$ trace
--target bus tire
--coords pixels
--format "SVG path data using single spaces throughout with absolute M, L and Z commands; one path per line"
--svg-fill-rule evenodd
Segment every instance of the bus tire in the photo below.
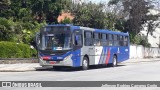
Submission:
M 87 70 L 89 67 L 89 61 L 87 57 L 84 57 L 82 63 L 82 70 Z
M 113 57 L 111 66 L 114 67 L 118 66 L 117 65 L 117 58 L 115 54 Z

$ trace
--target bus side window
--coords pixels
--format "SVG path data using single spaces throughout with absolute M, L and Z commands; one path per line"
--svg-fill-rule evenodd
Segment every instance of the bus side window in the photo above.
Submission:
M 99 33 L 94 33 L 94 45 L 99 46 L 101 45 L 101 39 L 100 41 L 101 37 L 101 34 Z
M 111 34 L 109 34 L 109 46 L 113 46 L 113 35 Z
M 114 46 L 119 46 L 119 36 L 117 35 L 113 35 L 114 37 Z
M 84 35 L 85 39 L 84 41 L 85 41 L 84 45 L 85 43 L 85 46 L 92 46 L 92 32 L 88 31 L 85 31 L 84 33 L 85 37 Z
M 107 34 L 102 34 L 102 37 L 101 42 L 102 46 L 107 46 Z
M 78 46 L 82 46 L 83 45 L 82 40 L 82 35 L 81 34 L 77 34 L 76 36 L 75 34 L 75 45 Z
M 124 36 L 124 46 L 128 46 L 128 36 Z
M 121 34 L 119 41 L 119 45 L 122 46 L 123 46 L 123 36 Z

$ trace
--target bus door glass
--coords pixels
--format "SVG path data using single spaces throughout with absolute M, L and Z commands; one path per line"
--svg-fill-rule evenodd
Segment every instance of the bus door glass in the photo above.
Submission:
M 73 36 L 73 41 L 74 47 L 73 45 L 74 49 L 75 50 L 82 48 L 83 44 L 82 31 L 80 30 L 75 30 Z
M 93 64 L 94 64 L 95 55 L 94 51 L 95 53 L 94 49 L 93 40 L 92 32 L 90 31 L 84 31 L 84 43 L 85 47 L 83 49 L 84 54 L 85 54 L 89 55 L 90 63 Z
M 81 49 L 83 45 L 83 40 L 82 36 L 83 38 L 82 31 L 83 30 L 75 30 L 72 35 L 73 37 L 73 52 L 74 56 L 73 54 L 75 60 L 77 60 L 74 62 L 77 62 L 73 65 L 78 66 L 80 65 L 81 55 Z

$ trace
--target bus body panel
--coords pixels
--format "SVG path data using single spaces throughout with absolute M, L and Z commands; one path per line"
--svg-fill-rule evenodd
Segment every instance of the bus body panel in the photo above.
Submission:
M 72 52 L 72 57 L 73 67 L 77 67 L 81 66 L 81 60 L 82 58 L 81 53 L 81 49 L 77 50 L 76 50 Z

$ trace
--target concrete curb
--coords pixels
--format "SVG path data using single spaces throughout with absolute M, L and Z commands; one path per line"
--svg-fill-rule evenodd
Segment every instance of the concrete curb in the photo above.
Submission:
M 11 58 L 9 59 L 5 58 L 7 59 L 1 58 L 0 59 L 0 64 L 12 64 L 25 63 L 38 63 L 38 59 L 34 58 Z
M 32 71 L 36 71 L 36 69 L 32 69 L 34 70 L 0 70 L 0 72 L 23 72 Z

